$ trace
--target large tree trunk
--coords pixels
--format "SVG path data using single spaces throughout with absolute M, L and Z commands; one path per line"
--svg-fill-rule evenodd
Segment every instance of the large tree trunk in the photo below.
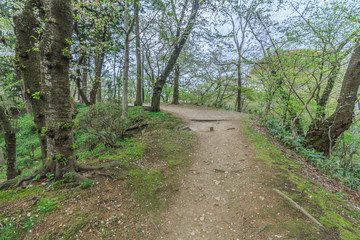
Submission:
M 174 66 L 181 52 L 181 51 L 185 44 L 195 23 L 196 16 L 199 8 L 199 0 L 194 0 L 192 7 L 191 14 L 183 35 L 180 38 L 175 46 L 174 50 L 172 52 L 164 70 L 157 79 L 155 85 L 153 89 L 153 94 L 151 104 L 151 111 L 154 112 L 159 112 L 160 110 L 160 102 L 162 90 L 165 84 L 167 78 L 173 69 Z
M 135 1 L 134 3 L 135 7 L 135 15 L 134 13 L 135 20 L 136 48 L 136 56 L 137 68 L 137 72 L 136 97 L 135 106 L 142 106 L 142 70 L 141 61 L 140 42 L 140 34 L 139 11 L 139 1 Z
M 5 139 L 7 158 L 7 179 L 9 180 L 14 178 L 19 175 L 18 166 L 17 168 L 16 149 L 16 133 L 14 129 L 12 128 L 11 123 L 4 107 L 0 105 L 0 121 L 1 127 L 5 132 Z
M 129 18 L 128 1 L 125 1 L 125 10 L 124 15 L 125 13 L 124 20 L 124 27 L 125 33 L 124 48 L 125 53 L 124 54 L 124 62 L 123 83 L 123 95 L 122 108 L 123 106 L 122 113 L 122 117 L 127 118 L 128 116 L 128 82 L 129 66 L 130 48 L 129 44 L 130 42 L 129 35 L 130 37 L 129 22 Z
M 24 86 L 24 90 L 27 97 L 30 101 L 37 131 L 40 142 L 42 155 L 42 159 L 46 159 L 47 155 L 47 148 L 46 137 L 41 134 L 42 129 L 45 128 L 45 121 L 43 99 L 43 94 L 41 91 L 40 57 L 39 51 L 36 47 L 36 40 L 40 37 L 36 30 L 40 24 L 33 12 L 33 8 L 39 7 L 39 2 L 36 0 L 29 0 L 26 4 L 22 13 L 14 17 L 15 30 L 16 36 L 16 50 L 17 66 L 19 70 L 21 70 Z
M 44 30 L 40 44 L 42 85 L 41 86 L 44 97 L 46 122 L 46 131 L 48 150 L 48 160 L 45 166 L 45 171 L 55 173 L 55 179 L 59 179 L 67 172 L 74 171 L 76 157 L 73 146 L 73 134 L 72 130 L 73 126 L 70 102 L 69 67 L 69 56 L 62 53 L 66 52 L 70 52 L 70 46 L 66 40 L 70 40 L 72 31 L 72 21 L 73 17 L 71 0 L 44 0 L 43 8 L 45 11 L 45 18 L 50 20 L 45 22 Z
M 317 126 L 311 126 L 306 136 L 307 143 L 320 152 L 324 152 L 325 155 L 331 155 L 331 149 L 335 144 L 338 137 L 351 126 L 354 113 L 354 108 L 358 90 L 360 83 L 360 52 L 359 41 L 350 59 L 349 65 L 346 71 L 342 85 L 337 107 L 334 113 L 329 118 L 317 123 Z
M 180 68 L 177 63 L 175 66 L 174 73 L 175 71 L 174 82 L 174 86 L 173 99 L 172 104 L 179 104 L 179 80 L 180 72 Z

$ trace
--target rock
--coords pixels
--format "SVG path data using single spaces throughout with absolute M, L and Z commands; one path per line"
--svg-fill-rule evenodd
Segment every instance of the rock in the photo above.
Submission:
M 263 201 L 264 201 L 265 198 L 262 196 L 260 196 L 259 199 Z
M 193 237 L 195 235 L 195 231 L 192 231 L 191 234 Z
M 185 127 L 181 127 L 180 130 L 187 131 L 195 131 L 193 129 L 187 126 L 183 126 Z
M 215 200 L 220 201 L 220 197 L 215 197 Z
M 221 182 L 217 180 L 213 180 L 215 184 L 215 185 L 219 185 L 220 183 Z

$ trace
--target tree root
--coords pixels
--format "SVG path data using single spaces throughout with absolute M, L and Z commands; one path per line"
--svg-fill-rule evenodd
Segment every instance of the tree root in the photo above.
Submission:
M 80 171 L 91 171 L 95 170 L 108 169 L 124 165 L 122 163 L 117 161 L 114 161 L 106 165 L 100 166 L 83 166 L 76 164 L 76 168 L 75 166 L 76 171 L 71 171 L 74 180 L 81 183 L 86 182 L 91 180 L 78 173 Z M 44 178 L 46 177 L 46 173 L 50 172 L 47 167 L 45 167 L 38 170 L 33 174 L 19 179 L 13 179 L 5 181 L 1 183 L 0 184 L 0 190 L 6 190 L 10 188 L 15 189 L 21 185 L 22 183 L 27 181 L 32 180 L 38 175 L 40 175 L 40 179 Z
M 76 168 L 79 171 L 91 171 L 96 170 L 107 169 L 120 166 L 124 165 L 122 163 L 117 161 L 114 161 L 106 165 L 100 166 L 86 166 L 78 165 L 77 163 Z
M 75 180 L 77 182 L 82 183 L 86 182 L 91 181 L 91 180 L 80 174 L 74 171 L 70 172 L 72 174 L 73 180 Z

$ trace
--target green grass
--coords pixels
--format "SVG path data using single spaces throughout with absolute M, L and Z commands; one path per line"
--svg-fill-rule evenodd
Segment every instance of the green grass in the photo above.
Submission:
M 108 147 L 101 143 L 99 138 L 75 127 L 74 133 L 78 163 L 89 165 L 100 165 L 115 161 L 123 163 L 118 172 L 119 180 L 127 190 L 123 194 L 129 194 L 128 199 L 132 199 L 139 203 L 139 209 L 133 210 L 143 213 L 163 210 L 167 203 L 164 199 L 169 199 L 180 184 L 179 180 L 190 164 L 189 154 L 192 148 L 194 135 L 186 131 L 181 131 L 176 127 L 183 122 L 177 117 L 163 112 L 157 113 L 146 112 L 139 108 L 129 108 L 129 118 L 140 118 L 142 122 L 147 124 L 146 129 L 129 133 L 121 140 L 117 142 L 118 147 L 114 148 Z M 50 175 L 46 181 L 47 185 L 43 186 L 37 182 L 32 183 L 36 186 L 19 190 L 0 191 L 0 203 L 15 203 L 36 197 L 38 198 L 37 203 L 26 211 L 30 211 L 30 215 L 23 214 L 22 209 L 7 216 L 0 216 L 0 222 L 4 223 L 0 230 L 0 240 L 11 239 L 20 239 L 30 230 L 47 216 L 57 210 L 62 208 L 62 202 L 71 198 L 80 191 L 85 191 L 94 184 L 92 180 L 81 185 L 71 185 L 71 191 L 67 186 L 71 184 L 71 176 L 67 175 L 65 180 L 53 182 Z M 22 131 L 18 138 L 18 154 L 19 166 L 22 170 L 22 176 L 29 176 L 37 169 L 43 167 L 40 160 L 41 153 L 36 132 L 30 118 L 24 116 Z M 75 233 L 89 222 L 90 216 L 79 212 L 75 212 L 71 224 L 61 235 L 65 239 L 71 239 Z M 54 233 L 43 233 L 43 239 L 56 239 L 60 233 L 55 229 Z M 6 178 L 5 166 L 0 171 L 0 177 Z M 82 111 L 86 108 L 80 107 L 78 111 Z M 33 155 L 26 154 L 29 149 Z M 150 159 L 149 164 L 142 162 Z M 1 137 L 0 144 L 4 144 Z M 30 149 L 33 145 L 36 149 Z
M 249 122 L 246 121 L 244 130 L 248 140 L 255 146 L 256 152 L 256 158 L 264 161 L 269 167 L 283 169 L 278 173 L 279 179 L 279 188 L 282 188 L 283 185 L 281 181 L 289 181 L 296 186 L 297 194 L 290 195 L 290 197 L 301 205 L 324 225 L 329 229 L 336 229 L 339 231 L 341 239 L 347 240 L 358 239 L 360 238 L 360 212 L 349 205 L 347 201 L 343 200 L 343 196 L 340 194 L 335 194 L 330 192 L 322 186 L 316 184 L 306 177 L 304 177 L 300 174 L 301 170 L 301 165 L 294 160 L 287 157 L 278 147 L 273 144 L 262 134 L 252 128 Z M 305 196 L 301 196 L 301 192 L 305 192 Z M 286 188 L 280 190 L 286 192 Z

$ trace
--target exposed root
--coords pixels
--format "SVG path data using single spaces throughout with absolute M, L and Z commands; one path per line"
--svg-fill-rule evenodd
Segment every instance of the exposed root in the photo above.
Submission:
M 89 171 L 105 169 L 121 166 L 123 165 L 122 163 L 117 161 L 114 161 L 106 165 L 100 166 L 86 166 L 78 165 L 77 163 L 76 168 L 79 171 Z
M 52 172 L 47 170 L 49 169 L 47 168 L 43 168 L 38 170 L 33 174 L 19 179 L 13 179 L 5 181 L 1 183 L 0 184 L 0 190 L 6 190 L 10 188 L 14 189 L 20 186 L 25 182 L 33 179 L 38 175 L 40 175 L 40 178 L 45 178 L 47 172 Z M 96 170 L 107 169 L 122 166 L 122 162 L 114 161 L 106 165 L 100 166 L 82 166 L 77 164 L 76 167 L 76 171 L 91 171 Z M 90 181 L 91 180 L 74 171 L 70 172 L 72 173 L 74 180 L 80 182 L 80 183 L 88 181 Z
M 12 179 L 5 181 L 1 183 L 0 184 L 0 190 L 4 190 L 9 189 L 15 182 L 16 184 L 17 179 Z
M 77 182 L 82 183 L 86 182 L 91 181 L 91 180 L 80 174 L 74 171 L 72 173 L 71 171 L 73 179 Z

